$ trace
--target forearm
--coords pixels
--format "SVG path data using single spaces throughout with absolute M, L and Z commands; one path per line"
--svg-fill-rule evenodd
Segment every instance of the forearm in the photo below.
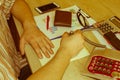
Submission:
M 27 25 L 27 26 L 23 26 L 25 30 L 28 26 L 29 25 L 29 27 L 33 27 L 36 26 L 35 21 L 34 21 L 32 13 L 29 7 L 25 1 L 23 0 L 16 0 L 11 10 L 12 15 L 16 17 L 22 24 L 23 25 Z M 30 23 L 31 24 L 29 24 L 29 23 Z
M 56 55 L 47 65 L 40 69 L 38 71 L 28 78 L 28 80 L 34 80 L 32 79 L 37 80 L 41 80 L 39 79 L 44 80 L 50 80 L 48 79 L 55 80 L 62 80 L 62 77 L 66 69 L 69 64 L 70 59 L 71 57 L 65 53 L 69 53 L 67 50 L 59 49 L 57 53 L 56 54 Z

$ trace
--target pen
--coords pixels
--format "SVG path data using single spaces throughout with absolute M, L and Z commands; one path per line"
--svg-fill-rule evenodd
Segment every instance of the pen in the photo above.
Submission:
M 49 28 L 49 24 L 50 18 L 48 14 L 47 16 L 46 27 L 47 31 Z
M 62 37 L 62 35 L 55 37 L 49 40 L 53 40 L 58 39 Z
M 55 37 L 49 40 L 53 40 L 58 39 L 62 37 L 62 35 Z M 70 31 L 69 35 L 72 35 L 73 33 L 73 31 Z
M 89 28 L 82 28 L 79 30 L 83 31 L 89 29 L 94 29 L 92 28 L 96 29 L 92 26 L 87 27 Z M 49 39 L 52 40 L 58 39 L 62 37 L 62 35 Z

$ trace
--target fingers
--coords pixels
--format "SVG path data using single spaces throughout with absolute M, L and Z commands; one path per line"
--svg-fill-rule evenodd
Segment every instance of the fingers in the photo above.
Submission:
M 39 46 L 38 44 L 30 42 L 32 43 L 30 45 L 32 46 L 39 58 L 43 58 L 43 57 L 40 51 Z M 20 51 L 23 56 L 25 54 L 25 50 L 24 50 L 26 42 L 23 38 L 21 38 L 20 43 Z M 32 45 L 33 44 L 35 45 Z
M 50 38 L 49 40 L 46 36 L 45 39 L 48 45 L 49 43 L 50 47 L 54 48 L 54 46 L 52 42 L 50 40 Z
M 46 40 L 41 41 L 39 42 L 39 46 L 43 54 L 48 58 L 50 57 L 51 56 L 49 55 L 54 53 L 51 46 L 49 44 Z M 42 41 L 42 45 L 41 43 Z
M 20 49 L 22 56 L 24 53 L 24 48 L 26 43 L 28 43 L 32 46 L 39 58 L 43 58 L 43 55 L 48 58 L 52 55 L 50 54 L 53 54 L 53 50 L 52 49 L 54 46 L 50 40 L 43 34 L 44 35 L 42 35 L 39 37 L 33 37 L 32 40 L 30 36 L 30 38 L 26 38 L 25 40 L 25 36 L 22 37 L 20 41 Z M 73 32 L 74 31 L 72 31 L 68 33 L 69 32 L 65 32 L 62 36 L 63 37 L 65 37 L 73 35 L 77 33 L 81 33 L 81 31 L 79 30 L 77 30 Z
M 70 31 L 69 33 L 67 32 L 64 33 L 63 36 L 70 36 L 77 33 L 81 34 L 81 31 L 79 30 L 75 30 L 77 31 Z
M 65 37 L 69 35 L 69 34 L 70 33 L 66 32 L 61 36 L 64 37 Z
M 22 55 L 24 55 L 24 51 L 25 45 L 27 42 L 31 45 L 38 56 L 39 58 L 43 58 L 43 55 L 45 55 L 45 57 L 49 58 L 51 53 L 52 55 L 54 53 L 52 49 L 54 46 L 51 42 L 51 41 L 47 39 L 49 38 L 45 38 L 39 39 L 40 38 L 34 39 L 29 39 L 29 41 L 27 41 L 22 37 L 20 41 L 20 50 Z
M 44 35 L 44 38 L 46 42 L 50 45 L 50 47 L 54 48 L 54 45 L 53 44 L 47 36 L 42 33 L 40 34 Z
M 75 33 L 80 33 L 81 34 L 82 33 L 81 30 L 76 30 Z
M 42 41 L 45 46 L 46 50 L 51 54 L 53 54 L 53 50 L 51 49 L 54 47 L 53 43 L 51 47 L 51 41 L 43 40 L 45 41 Z M 39 45 L 42 47 L 40 43 Z
M 39 58 L 43 58 L 43 55 L 48 58 L 50 58 L 50 54 L 53 54 L 54 53 L 52 49 L 54 47 L 52 46 L 51 48 L 50 41 L 49 43 L 47 39 L 38 39 L 37 41 L 33 40 L 30 42 L 30 45 L 33 47 Z
M 39 58 L 43 58 L 39 45 L 35 42 L 31 42 L 30 44 L 33 48 Z

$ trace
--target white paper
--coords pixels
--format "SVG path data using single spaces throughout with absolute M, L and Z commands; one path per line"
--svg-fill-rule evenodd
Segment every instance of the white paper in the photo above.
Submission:
M 42 31 L 43 31 L 44 34 L 51 39 L 52 38 L 62 35 L 63 33 L 67 31 L 68 32 L 72 30 L 74 31 L 74 30 L 83 28 L 79 23 L 77 19 L 77 18 L 76 14 L 72 14 L 72 27 L 71 28 L 65 27 L 57 27 L 57 29 L 55 30 L 50 31 L 52 30 L 50 30 L 51 28 L 55 28 L 54 24 L 52 23 L 54 23 L 54 19 L 55 11 L 51 11 L 53 12 L 46 13 L 38 16 L 35 16 L 34 18 L 37 24 L 39 29 Z M 78 59 L 79 59 L 88 55 L 89 55 L 89 53 L 87 49 L 85 48 L 83 48 L 79 53 L 78 55 L 71 59 L 71 61 Z M 61 10 L 71 11 L 75 13 L 80 9 L 75 5 L 64 9 Z M 60 39 L 55 39 L 57 40 L 52 40 L 52 41 L 55 46 L 54 50 L 53 48 L 54 53 L 56 53 L 56 52 L 59 47 L 60 43 Z M 48 58 L 44 57 L 43 59 L 40 59 L 41 64 L 44 65 L 49 61 L 52 59 L 55 54 L 50 57 L 52 58 Z M 48 30 L 46 28 L 46 18 L 49 14 L 50 17 L 50 29 Z M 94 24 L 96 22 L 91 18 L 89 18 L 88 21 L 90 25 Z

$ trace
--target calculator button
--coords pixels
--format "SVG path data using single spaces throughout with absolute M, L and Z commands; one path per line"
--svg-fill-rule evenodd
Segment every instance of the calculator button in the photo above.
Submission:
M 112 65 L 109 65 L 109 68 L 112 69 L 113 68 Z
M 120 68 L 120 66 L 117 67 Z
M 95 64 L 96 63 L 92 63 L 91 66 L 94 66 Z
M 118 72 L 120 72 L 120 69 L 117 69 Z
M 100 62 L 97 62 L 96 65 L 99 66 L 100 64 Z
M 95 63 L 96 61 L 97 60 L 93 60 L 92 63 Z
M 106 22 L 104 22 L 102 23 L 96 26 L 98 26 L 98 29 L 100 29 L 100 31 L 104 34 L 113 30 L 114 28 Z
M 118 64 L 120 62 L 115 62 L 115 64 Z
M 112 73 L 111 72 L 108 68 L 107 73 L 108 74 Z
M 118 68 L 113 68 L 114 71 L 118 70 L 116 69 Z
M 99 67 L 98 70 L 100 72 L 103 70 L 102 67 Z
M 94 71 L 97 71 L 98 69 L 98 67 L 96 65 L 94 68 Z
M 115 61 L 111 60 L 110 59 L 109 64 L 113 65 L 111 64 L 114 64 L 114 62 Z
M 104 65 L 103 61 L 101 64 L 100 62 L 100 66 L 104 66 Z
M 115 65 L 115 67 L 118 67 L 118 65 Z
M 98 60 L 102 59 L 100 58 L 102 57 L 98 57 Z
M 107 69 L 105 67 L 103 70 L 103 73 L 106 73 Z
M 107 68 L 108 68 L 108 64 L 107 63 L 103 66 Z
M 94 60 L 97 60 L 97 57 L 94 57 Z
M 89 69 L 91 72 L 93 70 L 93 66 L 90 66 Z
M 102 58 L 102 62 L 105 62 L 106 59 L 104 58 Z

